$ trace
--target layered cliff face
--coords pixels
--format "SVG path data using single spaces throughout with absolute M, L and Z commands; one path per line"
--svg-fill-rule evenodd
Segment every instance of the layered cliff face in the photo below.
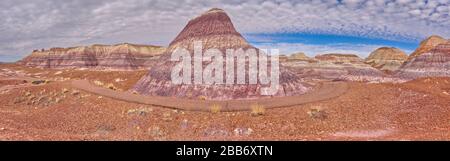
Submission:
M 52 48 L 48 50 L 36 50 L 29 56 L 20 61 L 19 63 L 31 67 L 54 68 L 85 68 L 101 70 L 105 69 L 110 70 L 133 70 L 148 67 L 164 52 L 165 48 L 156 46 L 137 45 L 124 43 L 126 44 L 110 45 L 98 45 L 64 48 Z
M 143 95 L 164 96 L 187 98 L 204 98 L 214 100 L 249 99 L 265 97 L 271 97 L 262 95 L 260 89 L 265 86 L 259 83 L 255 84 L 249 84 L 247 78 L 245 84 L 222 85 L 220 84 L 207 85 L 201 84 L 185 84 L 177 85 L 172 83 L 171 76 L 171 71 L 178 62 L 170 61 L 171 53 L 178 48 L 183 48 L 188 50 L 192 58 L 194 51 L 194 42 L 200 42 L 204 51 L 208 49 L 217 49 L 221 51 L 224 59 L 226 49 L 245 49 L 257 49 L 250 45 L 235 29 L 228 15 L 221 9 L 214 8 L 189 21 L 187 25 L 171 43 L 167 50 L 161 57 L 155 67 L 150 70 L 148 74 L 141 79 L 135 86 L 133 90 Z M 303 85 L 298 77 L 290 71 L 280 66 L 280 87 L 274 96 L 286 96 L 302 94 L 309 89 Z M 246 67 L 246 71 L 237 71 L 235 63 L 234 67 L 235 73 L 235 83 L 236 81 L 236 72 L 245 72 L 248 77 L 248 67 Z M 203 68 L 210 63 L 203 61 Z M 227 76 L 224 70 L 224 78 Z M 226 65 L 225 60 L 222 64 Z M 248 65 L 248 59 L 245 63 Z
M 359 58 L 357 55 L 351 54 L 343 54 L 334 53 L 330 54 L 317 55 L 314 59 L 311 59 L 307 62 L 303 61 L 291 62 L 283 63 L 286 65 L 295 69 L 296 73 L 301 77 L 307 79 L 307 78 L 320 79 L 335 79 L 353 81 L 384 81 L 385 77 L 385 74 L 369 65 L 364 63 L 363 59 Z
M 450 41 L 445 39 L 441 37 L 436 35 L 433 35 L 429 37 L 421 42 L 418 48 L 409 56 L 408 60 L 412 60 L 411 59 L 416 57 L 420 55 L 428 52 L 437 46 L 445 43 L 450 42 Z
M 392 72 L 396 70 L 405 62 L 408 57 L 404 52 L 399 49 L 392 47 L 381 47 L 372 52 L 369 56 L 369 57 L 365 59 L 365 63 L 369 64 L 373 67 L 384 71 Z
M 409 79 L 413 79 L 421 77 L 450 77 L 450 43 L 444 43 L 446 44 L 441 44 L 437 46 L 429 51 L 422 54 L 414 57 L 404 63 L 396 74 L 396 76 L 403 78 Z

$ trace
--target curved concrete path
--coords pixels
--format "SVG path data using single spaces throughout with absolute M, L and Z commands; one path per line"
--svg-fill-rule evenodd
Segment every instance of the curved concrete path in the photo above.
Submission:
M 233 100 L 225 101 L 203 100 L 194 100 L 168 97 L 150 96 L 137 95 L 127 92 L 114 91 L 109 89 L 93 85 L 88 80 L 75 80 L 71 82 L 72 86 L 81 90 L 103 96 L 128 102 L 143 104 L 160 106 L 177 109 L 196 111 L 209 111 L 211 106 L 216 105 L 221 106 L 221 111 L 225 112 L 230 111 L 238 111 L 251 110 L 251 106 L 256 104 L 264 106 L 266 109 L 298 105 L 331 99 L 339 96 L 345 93 L 348 89 L 347 83 L 343 82 L 336 82 L 324 83 L 317 88 L 303 95 L 297 96 L 278 97 L 262 99 L 248 100 Z

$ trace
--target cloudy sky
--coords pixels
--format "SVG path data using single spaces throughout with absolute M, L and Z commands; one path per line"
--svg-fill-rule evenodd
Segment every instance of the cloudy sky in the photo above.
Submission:
M 34 49 L 87 45 L 95 43 L 112 44 L 125 42 L 166 46 L 186 24 L 188 20 L 213 7 L 223 8 L 230 16 L 238 30 L 253 44 L 259 47 L 270 48 L 278 48 L 284 53 L 303 51 L 310 55 L 331 52 L 339 52 L 354 53 L 365 56 L 374 49 L 381 46 L 396 46 L 410 53 L 416 47 L 420 40 L 434 33 L 450 39 L 450 0 L 311 0 L 255 0 L 251 1 L 235 0 L 70 0 L 0 0 L 0 61 L 14 61 L 20 59 L 28 54 Z

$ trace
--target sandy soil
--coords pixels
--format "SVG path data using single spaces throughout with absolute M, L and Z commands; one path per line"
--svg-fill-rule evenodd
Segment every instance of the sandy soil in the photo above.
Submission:
M 120 88 L 128 89 L 145 71 L 125 72 L 113 75 L 95 71 L 77 71 L 70 77 L 70 72 L 66 73 L 65 79 L 59 79 L 58 70 L 50 71 L 46 74 L 39 74 L 40 79 L 54 80 L 49 83 L 36 85 L 22 82 L 24 77 L 37 78 L 35 73 L 45 73 L 46 70 L 25 68 L 12 65 L 1 65 L 0 72 L 0 118 L 0 140 L 450 140 L 450 78 L 425 78 L 401 84 L 370 84 L 354 82 L 347 83 L 348 90 L 341 95 L 333 98 L 280 108 L 271 109 L 229 112 L 211 111 L 204 112 L 176 110 L 158 106 L 127 102 L 88 92 L 75 88 L 71 83 L 73 79 L 85 79 L 92 82 L 96 79 L 117 84 Z M 118 77 L 129 79 L 121 85 L 114 80 Z M 22 75 L 21 79 L 9 79 Z

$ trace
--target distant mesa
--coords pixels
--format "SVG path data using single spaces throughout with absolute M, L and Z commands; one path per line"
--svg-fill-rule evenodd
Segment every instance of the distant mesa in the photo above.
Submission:
M 366 63 L 371 65 L 373 67 L 383 71 L 392 72 L 396 71 L 407 59 L 408 58 L 407 54 L 400 50 L 400 49 L 393 47 L 381 47 L 372 52 L 365 60 Z
M 147 67 L 154 63 L 154 62 L 165 49 L 164 47 L 147 45 L 142 45 L 123 43 L 124 44 L 110 45 L 95 44 L 90 46 L 86 46 L 63 48 L 52 48 L 48 50 L 43 49 L 39 50 L 34 50 L 31 55 L 28 56 L 17 63 L 30 67 L 53 68 L 84 68 L 100 70 L 134 70 Z
M 188 22 L 186 26 L 170 44 L 170 45 L 158 61 L 159 63 L 155 64 L 155 68 L 151 68 L 148 74 L 138 81 L 133 90 L 143 95 L 162 96 L 185 98 L 203 98 L 213 100 L 251 99 L 271 96 L 262 96 L 260 90 L 263 86 L 258 80 L 258 84 L 249 84 L 246 78 L 246 84 L 222 85 L 185 84 L 177 85 L 171 83 L 171 69 L 178 63 L 170 61 L 171 53 L 178 48 L 183 48 L 190 52 L 193 57 L 194 46 L 194 42 L 202 42 L 203 51 L 210 49 L 217 49 L 223 52 L 221 53 L 226 55 L 226 49 L 252 49 L 259 50 L 252 46 L 243 38 L 241 34 L 237 32 L 231 20 L 223 9 L 213 8 Z M 282 66 L 280 66 L 280 88 L 275 96 L 287 96 L 304 94 L 308 89 L 295 74 Z M 204 61 L 203 67 L 209 64 Z M 234 65 L 236 73 L 244 71 L 236 71 L 236 65 Z
M 408 60 L 412 60 L 411 59 L 416 57 L 427 52 L 428 52 L 437 46 L 445 43 L 450 42 L 449 40 L 445 39 L 440 36 L 436 35 L 433 35 L 422 41 L 421 42 L 418 48 L 409 56 Z
M 307 56 L 306 55 L 305 53 L 301 52 L 296 52 L 298 53 L 294 53 L 289 55 L 283 55 L 285 54 L 281 55 L 280 53 L 279 58 L 280 62 L 285 63 L 290 63 L 307 62 L 314 61 L 314 59 Z
M 355 54 L 344 54 L 334 53 L 331 53 L 327 54 L 322 54 L 315 56 L 315 60 L 316 59 L 320 61 L 323 61 L 330 62 L 338 64 L 341 63 L 361 63 L 364 61 L 360 57 Z
M 288 60 L 291 61 L 309 61 L 312 59 L 307 56 L 306 55 L 306 54 L 302 52 L 297 52 L 299 53 L 290 54 L 292 55 L 288 56 Z
M 446 42 L 448 43 L 441 44 L 431 49 L 426 52 L 416 56 L 410 56 L 410 59 L 405 62 L 400 68 L 396 75 L 397 76 L 403 78 L 410 79 L 414 79 L 422 77 L 450 77 L 450 42 Z

